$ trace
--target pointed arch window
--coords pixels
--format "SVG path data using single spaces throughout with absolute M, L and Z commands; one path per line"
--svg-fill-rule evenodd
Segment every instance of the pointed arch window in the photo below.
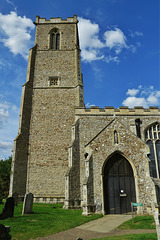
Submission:
M 152 125 L 145 131 L 145 138 L 146 142 L 150 148 L 150 152 L 149 156 L 150 160 L 150 175 L 154 178 L 160 178 L 160 124 L 158 123 L 156 123 Z
M 56 28 L 55 28 L 51 31 L 50 38 L 50 48 L 54 50 L 59 50 L 60 48 L 60 33 L 58 29 Z

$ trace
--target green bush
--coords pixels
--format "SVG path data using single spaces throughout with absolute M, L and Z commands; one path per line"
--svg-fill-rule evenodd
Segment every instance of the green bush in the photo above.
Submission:
M 0 160 L 0 201 L 5 198 L 7 198 L 9 191 L 10 175 L 11 171 L 11 167 L 12 157 L 8 157 L 10 158 L 4 160 Z

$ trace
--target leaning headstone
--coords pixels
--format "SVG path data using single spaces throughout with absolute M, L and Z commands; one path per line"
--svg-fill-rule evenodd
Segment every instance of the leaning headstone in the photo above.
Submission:
M 0 215 L 0 220 L 6 219 L 10 217 L 13 217 L 14 213 L 14 198 L 12 197 L 8 197 L 10 198 L 7 198 L 4 208 L 1 214 Z
M 13 199 L 14 197 L 14 202 L 15 206 L 17 206 L 18 200 L 18 193 L 14 192 L 12 195 Z
M 8 228 L 7 228 L 2 224 L 0 224 L 0 239 L 3 240 L 11 240 L 11 235 L 9 233 Z
M 32 213 L 33 199 L 33 194 L 31 193 L 27 193 L 29 194 L 25 194 L 24 202 L 23 207 L 22 214 L 31 214 Z

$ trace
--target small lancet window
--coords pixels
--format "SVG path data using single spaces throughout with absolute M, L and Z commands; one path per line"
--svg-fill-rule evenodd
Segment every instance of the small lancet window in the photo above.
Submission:
M 60 48 L 60 34 L 58 29 L 56 28 L 55 28 L 51 31 L 50 40 L 50 45 L 51 49 L 55 50 L 59 50 Z
M 136 132 L 138 137 L 141 138 L 141 130 L 140 126 L 142 123 L 143 122 L 139 119 L 136 119 L 135 122 L 136 128 Z
M 114 144 L 118 144 L 118 134 L 116 130 L 114 132 Z

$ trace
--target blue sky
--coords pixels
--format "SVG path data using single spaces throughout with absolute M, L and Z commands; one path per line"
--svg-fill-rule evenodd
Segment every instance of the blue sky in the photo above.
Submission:
M 101 107 L 108 106 L 113 106 L 117 108 L 120 106 L 142 106 L 146 108 L 150 106 L 156 106 L 160 107 L 160 74 L 159 70 L 160 58 L 160 31 L 159 0 L 87 0 L 76 1 L 70 0 L 47 0 L 43 1 L 39 0 L 29 0 L 25 1 L 15 0 L 1 0 L 0 5 L 0 159 L 10 157 L 13 146 L 13 141 L 17 134 L 18 130 L 19 112 L 22 86 L 26 81 L 27 60 L 28 50 L 34 45 L 35 25 L 31 22 L 35 21 L 36 15 L 49 19 L 52 17 L 62 17 L 63 19 L 77 15 L 79 19 L 79 28 L 82 62 L 82 69 L 84 84 L 85 103 L 87 107 L 94 105 Z

